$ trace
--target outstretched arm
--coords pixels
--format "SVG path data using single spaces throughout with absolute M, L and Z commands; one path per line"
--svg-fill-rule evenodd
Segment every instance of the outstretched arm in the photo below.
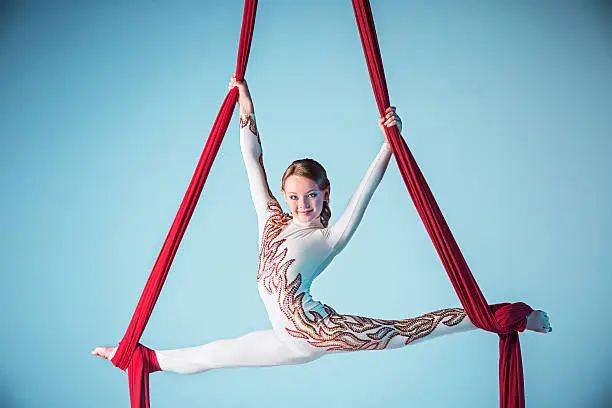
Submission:
M 386 170 L 392 154 L 390 146 L 386 138 L 379 152 L 370 166 L 361 182 L 349 201 L 342 215 L 333 225 L 328 228 L 328 240 L 333 252 L 338 253 L 345 247 L 357 228 L 372 197 L 374 192 L 380 183 Z M 392 126 L 397 126 L 401 129 L 401 121 L 399 117 L 395 112 L 395 107 L 387 109 L 385 117 L 379 119 L 379 126 L 385 135 L 383 126 L 389 127 Z
M 250 187 L 251 195 L 255 207 L 260 227 L 265 222 L 267 211 L 267 202 L 274 198 L 269 188 L 265 170 L 263 163 L 261 139 L 260 139 L 255 119 L 253 104 L 246 81 L 238 82 L 233 76 L 229 86 L 230 89 L 237 85 L 239 89 L 240 121 L 240 143 L 243 159 L 245 163 Z

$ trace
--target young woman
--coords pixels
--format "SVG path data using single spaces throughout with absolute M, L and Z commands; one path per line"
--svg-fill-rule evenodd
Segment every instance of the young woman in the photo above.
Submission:
M 251 194 L 258 220 L 260 257 L 257 278 L 259 292 L 272 324 L 272 329 L 256 331 L 235 339 L 219 340 L 197 347 L 154 351 L 160 370 L 191 374 L 218 368 L 254 366 L 268 366 L 305 363 L 331 353 L 365 350 L 380 350 L 397 348 L 442 335 L 475 329 L 463 309 L 449 308 L 402 320 L 387 320 L 340 314 L 330 307 L 312 298 L 310 291 L 311 283 L 345 247 L 359 225 L 369 201 L 384 175 L 392 153 L 386 137 L 380 150 L 339 219 L 330 226 L 330 182 L 323 167 L 313 159 L 296 160 L 287 169 L 282 177 L 281 190 L 290 213 L 285 213 L 269 188 L 262 158 L 262 148 L 255 120 L 253 104 L 246 82 L 238 82 L 233 76 L 228 88 L 238 87 L 240 111 L 240 145 L 248 176 Z M 527 319 L 526 329 L 544 333 L 551 331 L 548 316 L 543 311 L 534 311 Z M 393 106 L 377 121 L 384 136 L 384 127 L 397 126 L 401 130 L 402 123 Z M 107 359 L 112 358 L 116 347 L 98 347 L 91 353 Z

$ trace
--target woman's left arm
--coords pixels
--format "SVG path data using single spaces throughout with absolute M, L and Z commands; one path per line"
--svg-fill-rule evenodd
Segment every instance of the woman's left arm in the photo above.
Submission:
M 349 201 L 341 217 L 332 225 L 326 231 L 328 242 L 335 253 L 340 252 L 346 245 L 356 230 L 375 191 L 382 179 L 388 166 L 392 153 L 391 148 L 385 136 L 385 140 L 379 152 L 370 166 L 361 182 Z M 384 135 L 384 126 L 388 127 L 397 125 L 401 132 L 401 121 L 395 112 L 395 107 L 387 109 L 385 117 L 379 119 L 379 126 Z

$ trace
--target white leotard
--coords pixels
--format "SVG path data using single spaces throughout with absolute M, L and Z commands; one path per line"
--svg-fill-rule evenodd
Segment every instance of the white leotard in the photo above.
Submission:
M 338 253 L 344 248 L 355 232 L 373 195 L 385 172 L 392 154 L 389 144 L 385 140 L 341 216 L 325 229 L 318 218 L 308 222 L 304 222 L 283 213 L 278 202 L 270 191 L 267 180 L 262 158 L 262 147 L 254 116 L 241 117 L 240 145 L 248 176 L 251 193 L 258 219 L 259 247 L 261 256 L 258 274 L 258 288 L 275 331 L 280 334 L 292 326 L 291 318 L 287 314 L 289 308 L 301 307 L 312 319 L 321 319 L 328 315 L 330 309 L 325 307 L 322 303 L 312 298 L 310 288 L 313 281 L 329 264 Z M 297 279 L 301 282 L 289 299 L 280 284 L 289 285 Z M 264 245 L 271 244 L 272 238 L 279 249 L 266 249 Z M 287 304 L 298 298 L 301 305 Z M 266 224 L 269 230 L 274 230 L 266 236 Z M 271 216 L 276 218 L 272 223 Z

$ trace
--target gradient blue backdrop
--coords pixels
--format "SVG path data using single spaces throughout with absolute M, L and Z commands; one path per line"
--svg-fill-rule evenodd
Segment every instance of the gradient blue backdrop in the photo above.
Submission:
M 1 179 L 0 400 L 1 407 L 128 407 L 127 376 L 109 363 L 88 354 L 97 345 L 114 345 L 122 336 L 189 181 L 234 69 L 243 2 L 161 1 L 105 1 L 3 2 L 0 11 L 0 175 Z M 610 4 L 603 1 L 410 1 L 372 1 L 392 101 L 405 122 L 404 133 L 488 301 L 523 301 L 549 312 L 554 330 L 551 335 L 522 334 L 527 405 L 531 407 L 612 407 L 609 302 L 612 283 L 611 226 L 612 23 Z M 253 95 L 271 187 L 279 195 L 281 174 L 292 160 L 308 156 L 323 162 L 331 178 L 333 219 L 339 215 L 384 140 L 375 122 L 378 117 L 350 1 L 264 1 L 260 3 L 247 75 Z M 303 366 L 222 370 L 189 376 L 158 372 L 151 377 L 153 407 L 493 407 L 497 405 L 497 337 L 491 333 L 475 331 L 397 350 L 331 356 Z M 240 152 L 235 116 L 216 161 L 142 342 L 156 349 L 192 346 L 270 326 L 256 289 L 257 247 L 256 222 Z M 342 312 L 397 319 L 459 304 L 393 160 L 353 240 L 313 286 L 313 295 Z

